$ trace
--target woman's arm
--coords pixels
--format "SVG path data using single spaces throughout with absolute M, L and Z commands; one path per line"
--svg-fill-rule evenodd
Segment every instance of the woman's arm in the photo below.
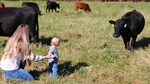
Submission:
M 44 59 L 44 56 L 39 55 L 41 56 L 35 55 L 30 55 L 29 59 L 35 61 L 39 61 Z
M 53 59 L 55 56 L 53 54 L 50 54 L 43 57 L 46 59 Z
M 29 59 L 35 61 L 39 61 L 45 59 L 50 59 L 54 58 L 54 54 L 53 56 L 52 54 L 44 56 L 40 55 L 36 55 L 30 54 Z

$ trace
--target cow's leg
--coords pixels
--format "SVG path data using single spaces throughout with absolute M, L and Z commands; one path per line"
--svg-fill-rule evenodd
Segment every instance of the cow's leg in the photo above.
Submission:
M 82 10 L 86 12 L 86 8 L 82 8 L 84 9 Z
M 47 12 L 48 7 L 46 5 L 46 14 Z
M 48 7 L 48 12 L 50 12 L 50 9 Z
M 132 49 L 136 48 L 136 40 L 137 36 L 133 36 L 131 42 L 131 48 L 134 48 Z
M 38 15 L 37 14 L 35 15 L 36 19 L 36 30 L 37 38 L 36 39 L 38 40 L 36 40 L 38 43 L 39 35 L 39 26 L 38 19 Z
M 78 11 L 78 7 L 76 7 L 76 11 Z
M 46 9 L 46 14 L 47 12 L 47 7 Z
M 55 12 L 57 12 L 56 9 L 55 10 L 54 8 Z
M 88 9 L 85 9 L 85 12 L 88 13 Z
M 84 10 L 86 12 L 87 12 L 85 8 Z
M 123 39 L 124 43 L 126 49 L 130 50 L 129 43 L 130 39 Z
M 28 24 L 30 28 L 29 27 L 30 33 L 30 35 L 34 42 L 38 42 L 39 35 L 38 32 L 39 32 L 38 25 L 38 15 L 36 14 L 34 15 L 32 15 L 29 22 L 28 23 Z M 36 27 L 37 27 L 37 28 L 36 29 Z

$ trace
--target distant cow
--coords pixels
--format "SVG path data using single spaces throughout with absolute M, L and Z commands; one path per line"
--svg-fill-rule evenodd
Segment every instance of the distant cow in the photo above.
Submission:
M 115 21 L 111 20 L 108 22 L 113 26 L 115 31 L 114 32 L 113 36 L 117 38 L 118 37 L 121 35 L 123 39 L 125 47 L 125 48 L 130 50 L 131 48 L 131 50 L 135 48 L 136 47 L 136 43 L 135 45 L 136 41 L 137 35 L 140 34 L 143 29 L 145 24 L 145 20 L 143 15 L 139 12 L 135 10 L 128 12 L 124 15 L 123 14 L 122 18 Z M 132 38 L 131 43 L 130 45 L 130 38 Z
M 4 8 L 0 8 L 0 36 L 8 36 L 10 37 L 15 31 L 17 27 L 21 24 L 25 24 L 29 25 L 30 29 L 29 30 L 31 39 L 32 37 L 35 42 L 39 41 L 38 40 L 39 34 L 38 32 L 39 32 L 38 26 L 39 28 L 38 23 L 38 14 L 30 7 L 19 8 L 15 7 L 8 7 Z
M 56 13 L 57 12 L 56 9 L 59 8 L 60 8 L 60 4 L 55 2 L 56 1 L 47 1 L 46 4 L 46 13 L 48 9 L 48 11 L 52 10 L 52 13 L 54 9 Z
M 40 10 L 38 4 L 33 2 L 23 2 L 22 5 L 22 7 L 31 7 L 40 15 L 42 15 Z
M 4 3 L 0 2 L 0 8 L 4 8 L 5 7 Z
M 86 12 L 91 12 L 91 10 L 88 4 L 86 3 L 76 2 L 75 4 L 76 8 L 76 12 L 78 9 L 82 9 Z

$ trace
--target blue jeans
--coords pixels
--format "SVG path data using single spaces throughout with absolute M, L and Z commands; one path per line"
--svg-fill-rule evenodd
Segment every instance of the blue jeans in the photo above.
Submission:
M 57 78 L 58 76 L 58 64 L 54 62 L 50 62 L 52 63 L 49 63 L 49 67 L 48 74 L 49 78 Z
M 7 71 L 3 70 L 6 80 L 14 80 L 27 81 L 31 81 L 35 79 L 27 72 L 23 69 L 20 68 L 16 70 Z

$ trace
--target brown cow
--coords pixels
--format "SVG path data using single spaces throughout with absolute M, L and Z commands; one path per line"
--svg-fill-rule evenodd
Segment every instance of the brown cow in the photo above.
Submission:
M 4 8 L 5 6 L 1 1 L 0 4 L 0 8 Z
M 82 9 L 86 12 L 91 12 L 91 10 L 88 4 L 87 3 L 77 2 L 75 4 L 76 8 L 76 12 L 78 9 Z

